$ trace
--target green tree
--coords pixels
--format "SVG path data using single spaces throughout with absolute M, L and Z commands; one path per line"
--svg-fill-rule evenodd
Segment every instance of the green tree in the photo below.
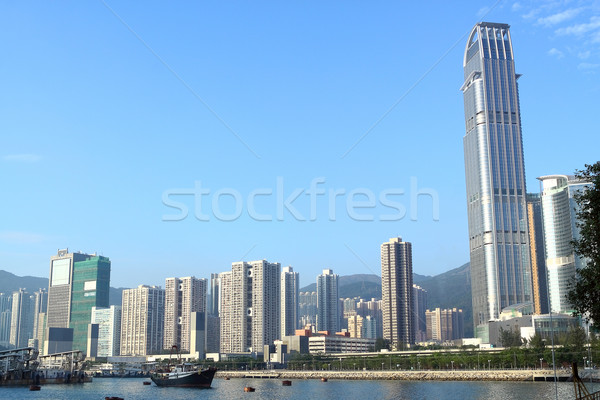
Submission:
M 583 352 L 587 341 L 587 336 L 585 331 L 582 327 L 578 326 L 576 327 L 572 327 L 569 331 L 566 339 L 566 343 L 568 347 L 572 350 L 576 352 Z
M 529 341 L 529 346 L 535 350 L 538 351 L 543 351 L 545 347 L 545 343 L 543 339 L 539 333 L 535 333 L 535 334 Z
M 511 329 L 505 330 L 502 328 L 500 328 L 499 335 L 499 341 L 502 347 L 520 347 L 522 344 L 522 342 L 519 330 L 515 330 Z
M 587 320 L 600 321 L 600 161 L 592 165 L 586 165 L 586 169 L 576 172 L 576 177 L 583 181 L 591 183 L 587 190 L 576 193 L 574 197 L 578 205 L 577 216 L 577 225 L 580 231 L 580 239 L 573 241 L 574 250 L 578 256 L 586 259 L 586 266 L 578 270 L 576 278 L 568 294 L 568 299 L 573 306 L 576 315 L 581 315 Z
M 388 340 L 381 338 L 377 338 L 375 344 L 375 348 L 373 349 L 377 352 L 381 350 L 382 349 L 388 349 L 389 351 L 390 344 Z

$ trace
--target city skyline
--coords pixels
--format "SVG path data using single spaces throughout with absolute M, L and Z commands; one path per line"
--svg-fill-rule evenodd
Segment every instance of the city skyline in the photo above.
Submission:
M 238 6 L 193 5 L 165 10 L 149 5 L 140 14 L 134 4 L 78 5 L 67 12 L 60 5 L 42 4 L 27 10 L 16 4 L 2 4 L 2 27 L 12 39 L 6 49 L 6 75 L 10 77 L 2 103 L 2 127 L 7 139 L 0 157 L 6 191 L 0 234 L 0 268 L 26 275 L 46 276 L 47 256 L 60 247 L 111 255 L 113 286 L 136 287 L 141 274 L 149 285 L 163 284 L 163 265 L 176 267 L 180 276 L 209 277 L 210 272 L 226 270 L 233 260 L 273 258 L 300 271 L 302 287 L 323 268 L 331 268 L 340 274 L 379 273 L 377 247 L 384 238 L 400 235 L 412 238 L 415 272 L 431 276 L 467 262 L 468 251 L 461 141 L 463 129 L 461 87 L 462 38 L 479 19 L 509 23 L 514 37 L 520 79 L 528 187 L 536 188 L 535 177 L 553 173 L 569 174 L 594 160 L 598 139 L 592 131 L 599 59 L 598 28 L 589 22 L 599 15 L 597 2 L 533 8 L 527 3 L 506 2 L 483 9 L 475 2 L 456 5 L 440 3 L 434 16 L 425 5 L 318 5 Z M 237 220 L 204 222 L 191 217 L 177 223 L 161 220 L 175 211 L 163 203 L 163 194 L 173 189 L 192 189 L 198 181 L 213 194 L 228 187 L 242 193 L 245 213 Z M 337 220 L 329 221 L 328 196 L 318 197 L 315 222 L 310 220 L 309 197 L 303 194 L 295 205 L 307 221 L 299 221 L 286 209 L 282 221 L 277 220 L 276 193 L 280 176 L 285 199 L 298 187 L 308 191 L 314 179 L 325 178 L 318 190 L 346 190 L 339 200 Z M 351 191 L 363 188 L 377 196 L 375 209 L 357 210 L 357 215 L 372 214 L 378 217 L 395 211 L 380 204 L 378 196 L 389 189 L 404 188 L 406 196 L 397 198 L 408 210 L 401 221 L 360 221 L 346 213 L 344 203 Z M 411 177 L 417 178 L 416 189 L 434 189 L 439 197 L 439 221 L 434 221 L 430 198 L 422 197 L 416 223 L 410 216 Z M 554 144 L 568 132 L 570 139 L 590 144 L 560 158 L 550 157 Z M 274 222 L 258 221 L 248 217 L 248 197 L 254 190 L 272 189 L 273 196 L 256 196 L 256 213 L 274 215 Z M 578 119 L 547 117 L 557 108 Z M 227 198 L 223 199 L 221 212 L 232 214 Z M 148 46 L 143 44 L 115 15 L 119 16 Z M 192 200 L 183 201 L 192 210 Z

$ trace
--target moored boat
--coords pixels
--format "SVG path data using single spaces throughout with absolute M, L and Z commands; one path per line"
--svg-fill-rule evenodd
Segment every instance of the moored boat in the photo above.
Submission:
M 157 386 L 168 387 L 185 387 L 210 388 L 217 369 L 212 367 L 205 369 L 199 370 L 188 364 L 180 364 L 175 366 L 168 372 L 158 372 L 151 375 L 151 379 Z

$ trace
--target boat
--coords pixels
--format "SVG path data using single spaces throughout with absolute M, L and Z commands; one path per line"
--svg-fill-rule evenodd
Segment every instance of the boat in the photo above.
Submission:
M 247 386 L 248 387 L 244 387 L 244 392 L 255 392 L 255 388 Z
M 175 365 L 171 366 L 171 356 L 169 358 L 169 364 L 166 371 L 162 371 L 158 370 L 151 375 L 151 379 L 157 386 L 166 387 L 185 387 L 206 388 L 210 388 L 217 368 L 211 367 L 204 369 L 198 369 L 195 365 L 181 362 L 181 357 L 179 353 L 179 362 Z M 173 346 L 171 350 L 171 355 L 174 351 L 178 352 L 178 346 Z
M 172 368 L 169 372 L 157 372 L 151 375 L 151 379 L 157 386 L 166 387 L 187 387 L 210 388 L 213 379 L 217 369 L 212 367 L 200 370 L 189 364 L 178 364 Z

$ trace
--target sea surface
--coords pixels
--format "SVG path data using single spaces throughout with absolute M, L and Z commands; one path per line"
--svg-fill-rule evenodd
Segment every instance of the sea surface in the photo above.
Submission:
M 144 379 L 134 379 L 105 378 L 97 379 L 90 383 L 74 385 L 44 385 L 40 391 L 29 391 L 28 387 L 13 388 L 0 386 L 0 399 L 44 399 L 103 400 L 108 396 L 118 396 L 127 400 L 164 399 L 182 400 L 195 399 L 294 399 L 302 400 L 337 399 L 383 400 L 388 399 L 456 399 L 460 400 L 473 399 L 501 400 L 516 399 L 555 399 L 555 383 L 547 382 L 473 382 L 401 381 L 366 381 L 331 380 L 324 382 L 317 380 L 292 380 L 292 386 L 288 387 L 282 386 L 280 379 L 236 379 L 226 380 L 215 378 L 211 389 L 163 388 L 143 385 Z M 575 399 L 573 383 L 561 382 L 557 384 L 559 399 Z M 600 391 L 600 384 L 586 384 L 590 391 Z M 252 393 L 244 393 L 244 386 L 252 386 L 257 390 Z

